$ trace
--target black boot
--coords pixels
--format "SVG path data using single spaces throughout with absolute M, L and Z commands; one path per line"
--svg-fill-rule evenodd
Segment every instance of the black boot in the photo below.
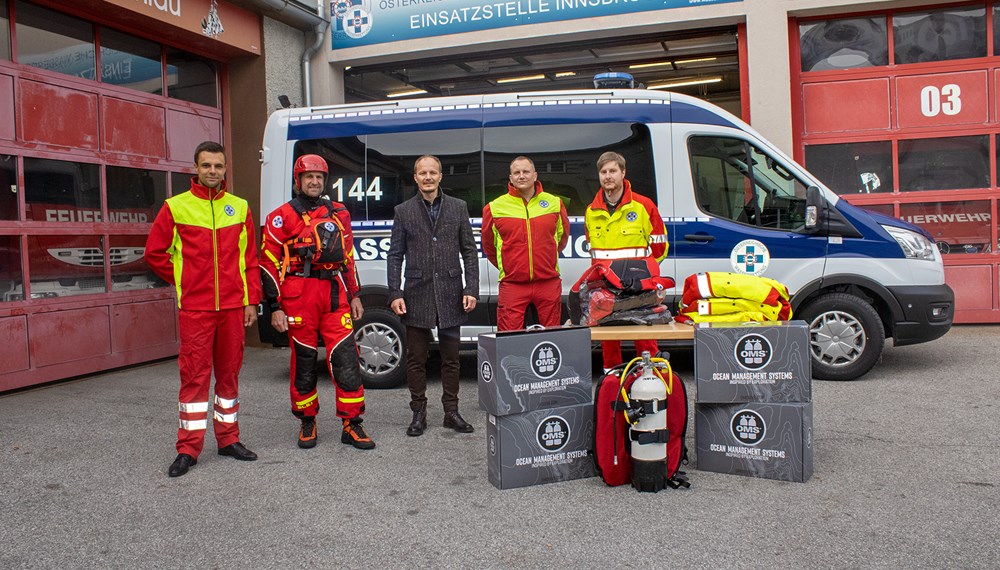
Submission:
M 168 470 L 168 477 L 177 477 L 182 476 L 187 473 L 190 467 L 197 464 L 197 460 L 189 454 L 178 454 L 174 462 L 170 466 Z
M 407 429 L 406 434 L 413 437 L 419 436 L 423 434 L 427 427 L 426 420 L 426 406 L 425 406 L 413 411 L 413 417 L 411 423 Z
M 249 450 L 239 441 L 218 450 L 218 454 L 224 456 L 228 456 L 241 461 L 255 461 L 258 457 L 255 453 Z
M 317 442 L 317 430 L 315 417 L 306 417 L 301 420 L 300 432 L 298 438 L 298 445 L 300 448 L 307 449 L 315 447 Z
M 443 424 L 444 427 L 453 429 L 458 432 L 463 433 L 473 433 L 475 428 L 464 420 L 457 410 L 453 411 L 449 411 L 445 413 Z
M 351 419 L 343 419 L 342 443 L 349 444 L 358 449 L 365 450 L 373 449 L 377 446 L 366 433 L 363 427 L 361 418 L 355 418 Z

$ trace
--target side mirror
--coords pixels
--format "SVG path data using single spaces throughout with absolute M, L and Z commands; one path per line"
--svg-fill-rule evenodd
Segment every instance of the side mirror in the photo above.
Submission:
M 805 229 L 809 233 L 815 233 L 819 231 L 820 227 L 820 214 L 825 211 L 826 200 L 821 191 L 817 186 L 809 186 L 806 193 Z

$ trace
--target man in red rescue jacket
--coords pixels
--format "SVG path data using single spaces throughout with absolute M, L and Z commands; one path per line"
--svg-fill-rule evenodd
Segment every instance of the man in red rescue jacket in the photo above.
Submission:
M 321 335 L 326 349 L 326 363 L 336 385 L 336 413 L 343 421 L 341 442 L 365 450 L 376 447 L 363 428 L 364 394 L 352 321 L 362 317 L 363 309 L 358 293 L 360 287 L 354 262 L 351 220 L 346 207 L 323 196 L 328 169 L 327 162 L 317 154 L 299 156 L 293 167 L 295 198 L 270 213 L 263 224 L 261 275 L 265 298 L 272 312 L 271 323 L 278 332 L 288 332 L 292 349 L 290 393 L 293 415 L 301 420 L 297 446 L 304 449 L 315 447 L 317 440 L 316 416 L 320 408 L 316 389 L 318 343 Z
M 194 154 L 197 177 L 192 179 L 190 190 L 169 198 L 156 217 L 147 240 L 144 258 L 152 271 L 176 288 L 179 312 L 180 353 L 178 359 L 181 384 L 179 395 L 179 423 L 176 448 L 179 454 L 168 470 L 169 477 L 183 476 L 196 463 L 203 446 L 208 420 L 210 383 L 214 367 L 215 378 L 213 426 L 219 454 L 244 461 L 254 461 L 258 457 L 241 444 L 237 415 L 239 407 L 238 376 L 243 361 L 245 328 L 254 325 L 260 296 L 260 286 L 252 216 L 247 202 L 226 191 L 226 155 L 221 144 L 209 141 L 198 145 Z
M 648 198 L 632 191 L 631 184 L 625 177 L 625 158 L 616 152 L 604 152 L 597 161 L 599 182 L 601 186 L 585 214 L 586 232 L 593 264 L 611 265 L 612 261 L 626 259 L 644 259 L 654 268 L 667 256 L 668 244 L 665 226 L 656 205 Z M 602 346 L 604 368 L 610 368 L 622 362 L 621 341 L 603 341 Z M 635 340 L 635 347 L 638 354 L 647 351 L 654 355 L 658 350 L 656 340 Z
M 484 207 L 482 223 L 482 243 L 484 254 L 499 271 L 499 288 L 497 314 L 498 331 L 524 329 L 525 310 L 530 303 L 535 306 L 540 324 L 547 327 L 560 325 L 562 288 L 557 256 L 569 240 L 569 221 L 565 207 L 559 197 L 544 191 L 538 179 L 533 161 L 524 156 L 519 156 L 510 163 L 510 174 L 507 193 L 495 199 Z

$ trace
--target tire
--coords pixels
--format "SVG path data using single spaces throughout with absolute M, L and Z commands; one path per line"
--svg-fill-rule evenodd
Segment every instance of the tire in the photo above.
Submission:
M 405 329 L 395 314 L 388 310 L 380 308 L 365 309 L 363 318 L 355 323 L 356 328 L 355 337 L 359 352 L 359 362 L 364 386 L 369 389 L 386 389 L 398 387 L 404 383 L 406 378 L 405 359 L 406 348 Z
M 812 357 L 812 374 L 814 378 L 824 380 L 847 381 L 858 379 L 869 371 L 879 360 L 884 346 L 885 334 L 881 319 L 873 307 L 857 296 L 845 293 L 829 293 L 816 298 L 801 309 L 797 317 L 807 322 L 810 330 L 810 349 Z

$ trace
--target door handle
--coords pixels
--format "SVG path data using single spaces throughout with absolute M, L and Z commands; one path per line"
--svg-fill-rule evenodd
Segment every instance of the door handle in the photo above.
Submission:
M 705 234 L 685 234 L 684 239 L 687 241 L 697 242 L 704 243 L 708 243 L 714 241 L 715 237 L 711 235 Z

